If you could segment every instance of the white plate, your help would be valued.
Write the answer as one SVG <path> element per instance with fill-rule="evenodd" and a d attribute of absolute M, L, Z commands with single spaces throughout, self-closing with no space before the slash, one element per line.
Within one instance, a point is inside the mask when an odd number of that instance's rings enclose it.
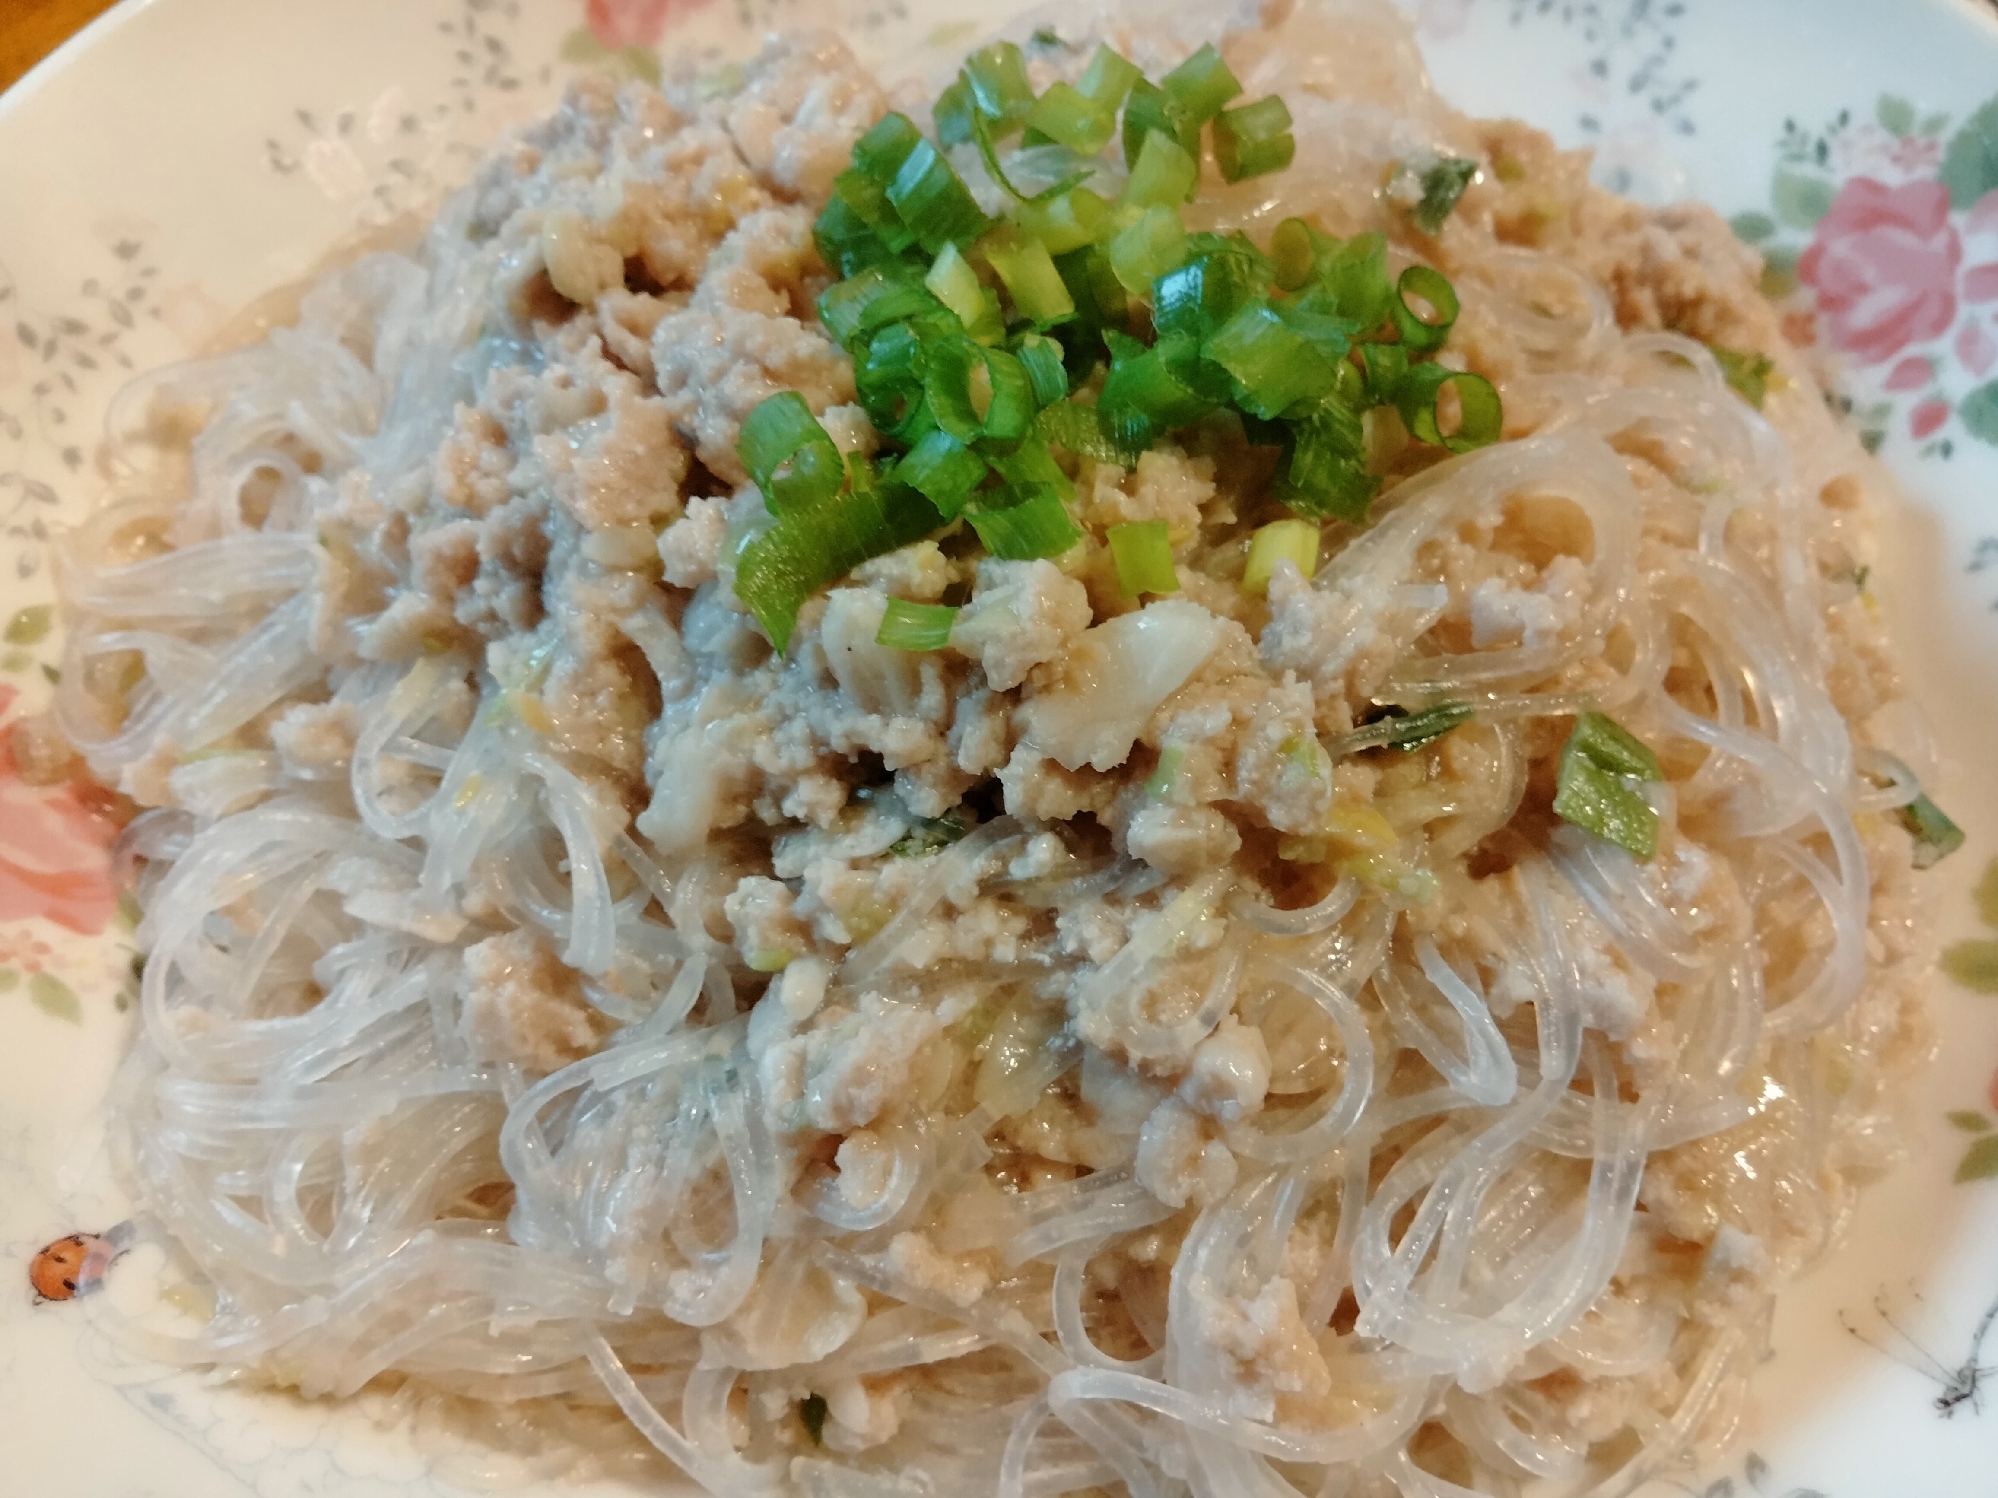
<path fill-rule="evenodd" d="M 260 293 L 296 280 L 346 235 L 428 202 L 502 126 L 548 106 L 577 62 L 655 67 L 657 48 L 742 51 L 768 25 L 837 24 L 870 56 L 955 49 L 1020 5 L 925 0 L 127 0 L 0 102 L 0 716 L 34 710 L 48 692 L 46 528 L 81 515 L 99 490 L 94 441 L 108 398 L 127 373 L 199 350 Z M 1840 393 L 1915 502 L 1886 529 L 1878 590 L 1951 765 L 1940 796 L 1971 833 L 1969 849 L 1927 879 L 1949 940 L 1985 940 L 1967 890 L 1998 847 L 1998 786 L 1984 770 L 1998 730 L 1998 24 L 1971 0 L 1406 0 L 1443 91 L 1472 113 L 1521 115 L 1570 145 L 1596 145 L 1600 180 L 1651 199 L 1705 196 L 1805 280 L 1796 315 L 1840 362 Z M 30 790 L 0 757 L 0 1260 L 0 1297 L 0 1498 L 316 1494 L 342 1498 L 452 1493 L 453 1456 L 374 1429 L 364 1412 L 254 1397 L 132 1364 L 86 1332 L 87 1303 L 36 1301 L 23 1271 L 48 1241 L 125 1215 L 106 1175 L 96 1108 L 126 1032 L 129 955 L 111 892 L 103 833 L 75 793 Z M 1941 1057 L 1909 1104 L 1907 1164 L 1864 1198 L 1846 1244 L 1784 1299 L 1733 1466 L 1652 1490 L 1776 1498 L 1981 1498 L 1998 1492 L 1998 1384 L 1969 1393 L 1979 1321 L 1998 1296 L 1998 1004 L 1937 980 Z M 1998 1365 L 1998 1329 L 1981 1356 Z"/>

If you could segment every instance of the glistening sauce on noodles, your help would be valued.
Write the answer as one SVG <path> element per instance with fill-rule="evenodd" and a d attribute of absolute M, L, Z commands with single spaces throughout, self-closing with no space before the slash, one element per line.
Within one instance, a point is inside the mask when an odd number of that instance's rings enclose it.
<path fill-rule="evenodd" d="M 376 1387 L 573 1471 L 621 1470 L 653 1448 L 715 1494 L 1435 1495 L 1620 1491 L 1691 1445 L 1725 1439 L 1778 1285 L 1828 1243 L 1889 1150 L 1891 1092 L 1925 1047 L 1911 872 L 1950 845 L 1865 583 L 1865 467 L 1755 290 L 1756 263 L 1705 208 L 1648 211 L 1603 194 L 1535 132 L 1449 111 L 1385 7 L 1277 4 L 1209 49 L 1183 15 L 980 49 L 935 103 L 901 112 L 834 40 L 779 40 L 740 73 L 652 89 L 578 84 L 555 117 L 500 147 L 414 255 L 377 254 L 327 277 L 264 343 L 139 381 L 113 415 L 119 492 L 67 545 L 62 732 L 144 811 L 125 834 L 144 910 L 143 1026 L 114 1101 L 125 1166 L 197 1318 L 119 1327 L 144 1352 L 320 1397 Z"/>

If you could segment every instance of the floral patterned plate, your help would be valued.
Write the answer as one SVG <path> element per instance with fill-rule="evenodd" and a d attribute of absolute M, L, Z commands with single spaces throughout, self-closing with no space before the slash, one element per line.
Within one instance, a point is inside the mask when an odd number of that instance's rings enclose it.
<path fill-rule="evenodd" d="M 128 0 L 0 101 L 0 359 L 0 1495 L 414 1498 L 465 1491 L 478 1449 L 383 1428 L 367 1405 L 333 1409 L 250 1395 L 132 1362 L 89 1330 L 87 1292 L 118 1243 L 97 1237 L 126 1214 L 106 1171 L 99 1106 L 131 1020 L 130 920 L 111 883 L 108 832 L 89 786 L 40 783 L 5 731 L 45 699 L 57 654 L 46 542 L 100 490 L 95 438 L 109 395 L 130 372 L 201 349 L 262 292 L 297 280 L 340 240 L 431 202 L 500 129 L 547 106 L 578 66 L 656 74 L 662 48 L 722 58 L 773 25 L 834 24 L 874 58 L 957 51 L 1021 0 Z M 1798 340 L 1817 343 L 1836 372 L 1836 399 L 1914 501 L 1884 529 L 1875 587 L 1938 729 L 1951 775 L 1938 794 L 1971 834 L 1968 850 L 1926 878 L 1950 942 L 1935 993 L 1942 1054 L 1909 1108 L 1907 1164 L 1865 1197 L 1846 1243 L 1785 1299 L 1730 1468 L 1654 1483 L 1651 1498 L 1991 1498 L 1998 1481 L 1998 929 L 1998 794 L 1987 768 L 1998 725 L 1998 16 L 1983 0 L 1397 0 L 1412 15 L 1443 90 L 1471 112 L 1517 114 L 1596 154 L 1599 180 L 1652 201 L 1692 194 L 1716 203 L 1763 253 Z"/>

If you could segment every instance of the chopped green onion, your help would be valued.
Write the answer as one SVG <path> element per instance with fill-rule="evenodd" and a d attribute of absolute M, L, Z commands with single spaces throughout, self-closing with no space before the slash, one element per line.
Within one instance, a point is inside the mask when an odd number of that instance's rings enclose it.
<path fill-rule="evenodd" d="M 1161 337 L 1179 333 L 1202 339 L 1267 291 L 1273 271 L 1266 257 L 1244 240 L 1205 234 L 1189 236 L 1190 258 L 1153 283 L 1153 325 Z"/>
<path fill-rule="evenodd" d="M 1163 520 L 1148 520 L 1111 525 L 1105 533 L 1117 570 L 1120 595 L 1129 598 L 1145 593 L 1172 593 L 1180 589 L 1174 568 L 1168 524 Z"/>
<path fill-rule="evenodd" d="M 1076 304 L 1057 270 L 1046 246 L 1039 240 L 1021 234 L 1009 226 L 1003 226 L 981 242 L 980 249 L 1010 295 L 1019 314 L 1043 328 L 1075 317 Z"/>
<path fill-rule="evenodd" d="M 1219 114 L 1228 103 L 1242 92 L 1242 86 L 1214 46 L 1207 43 L 1162 79 L 1162 88 L 1179 103 L 1191 123 L 1198 126 Z"/>
<path fill-rule="evenodd" d="M 1119 283 L 1135 297 L 1148 295 L 1156 279 L 1182 262 L 1186 255 L 1187 233 L 1179 214 L 1169 207 L 1153 206 L 1146 209 L 1131 225 L 1116 236 L 1109 245 L 1110 265 Z"/>
<path fill-rule="evenodd" d="M 1315 522 L 1301 518 L 1276 521 L 1259 528 L 1252 538 L 1241 585 L 1245 592 L 1259 596 L 1265 594 L 1279 562 L 1289 560 L 1296 566 L 1301 576 L 1308 579 L 1314 575 L 1321 538 L 1321 527 Z"/>
<path fill-rule="evenodd" d="M 895 478 L 921 492 L 947 520 L 956 516 L 987 474 L 986 462 L 946 431 L 935 430 L 928 433 L 895 465 Z"/>
<path fill-rule="evenodd" d="M 1012 502 L 968 512 L 967 517 L 989 553 L 1003 560 L 1030 560 L 1061 555 L 1081 539 L 1081 532 L 1069 514 L 1055 486 L 1042 484 L 1005 492 Z"/>
<path fill-rule="evenodd" d="M 1151 130 L 1145 135 L 1120 203 L 1140 207 L 1177 205 L 1192 196 L 1197 185 L 1199 169 L 1197 159 L 1163 131 Z"/>
<path fill-rule="evenodd" d="M 1079 186 L 1043 202 L 1030 199 L 1019 204 L 1012 217 L 1020 232 L 1041 242 L 1051 255 L 1060 256 L 1093 244 L 1104 235 L 1109 223 L 1109 206 L 1094 192 Z"/>
<path fill-rule="evenodd" d="M 1584 712 L 1578 716 L 1569 741 L 1570 746 L 1606 772 L 1651 781 L 1664 779 L 1661 765 L 1650 748 L 1608 716 L 1595 712 Z"/>
<path fill-rule="evenodd" d="M 908 486 L 879 479 L 862 459 L 849 459 L 850 491 L 787 513 L 744 545 L 737 561 L 734 589 L 738 597 L 748 606 L 780 653 L 787 647 L 800 609 L 813 592 L 864 562 L 928 535 L 941 527 L 944 519 L 926 499 Z"/>
<path fill-rule="evenodd" d="M 1900 809 L 1901 820 L 1915 840 L 1912 862 L 1916 869 L 1927 869 L 1963 846 L 1967 835 L 1925 793 Z"/>
<path fill-rule="evenodd" d="M 1402 273 L 1389 310 L 1400 333 L 1402 342 L 1412 353 L 1431 352 L 1442 347 L 1459 313 L 1460 305 L 1451 283 L 1438 272 L 1426 266 L 1412 265 Z M 1434 321 L 1422 317 L 1407 303 L 1411 293 L 1433 308 Z"/>
<path fill-rule="evenodd" d="M 1020 338 L 1013 351 L 1027 372 L 1036 404 L 1044 408 L 1060 400 L 1069 392 L 1061 348 L 1054 339 L 1038 334 L 1029 333 Z"/>
<path fill-rule="evenodd" d="M 1323 260 L 1327 259 L 1338 250 L 1340 242 L 1300 218 L 1292 217 L 1281 221 L 1273 232 L 1269 254 L 1277 283 L 1286 292 L 1300 291 L 1312 278 Z"/>
<path fill-rule="evenodd" d="M 1224 180 L 1232 183 L 1288 168 L 1295 155 L 1295 141 L 1291 132 L 1292 116 L 1280 97 L 1272 95 L 1240 108 L 1221 111 L 1213 121 L 1213 139 L 1216 161 Z"/>
<path fill-rule="evenodd" d="M 1134 170 L 1147 136 L 1156 130 L 1174 141 L 1197 163 L 1200 122 L 1190 121 L 1185 109 L 1173 96 L 1142 77 L 1133 83 L 1124 110 L 1122 143 L 1127 164 Z"/>
<path fill-rule="evenodd" d="M 1742 352 L 1709 343 L 1708 348 L 1719 365 L 1729 387 L 1758 410 L 1762 409 L 1775 368 L 1773 360 L 1760 352 Z"/>
<path fill-rule="evenodd" d="M 1662 780 L 1662 771 L 1652 750 L 1602 713 L 1581 713 L 1560 757 L 1553 810 L 1560 817 L 1622 847 L 1643 861 L 1655 857 L 1659 825 L 1657 813 L 1630 784 L 1631 780 Z"/>
<path fill-rule="evenodd" d="M 1030 438 L 1007 452 L 990 452 L 985 456 L 1008 489 L 1022 489 L 1037 485 L 1052 487 L 1065 504 L 1074 498 L 1074 484 L 1060 466 L 1044 439 Z"/>
<path fill-rule="evenodd" d="M 1496 389 L 1482 376 L 1427 363 L 1408 368 L 1399 380 L 1391 397 L 1412 436 L 1420 441 L 1461 453 L 1497 442 L 1503 426 L 1502 404 Z M 1446 434 L 1441 431 L 1436 409 L 1437 400 L 1446 385 L 1456 393 L 1461 414 L 1455 430 Z"/>
<path fill-rule="evenodd" d="M 1436 235 L 1466 189 L 1477 177 L 1479 170 L 1477 161 L 1453 157 L 1442 157 L 1420 173 L 1421 198 L 1409 211 L 1410 220 L 1426 235 Z"/>
<path fill-rule="evenodd" d="M 1144 784 L 1145 795 L 1151 800 L 1164 800 L 1169 795 L 1186 757 L 1186 750 L 1182 745 L 1172 744 L 1162 748 L 1154 771 Z"/>
<path fill-rule="evenodd" d="M 1384 716 L 1394 720 L 1388 736 L 1381 741 L 1380 747 L 1389 747 L 1408 753 L 1425 746 L 1475 717 L 1475 709 L 1466 703 L 1442 703 L 1410 713 L 1398 708 L 1390 709 Z"/>
<path fill-rule="evenodd" d="M 1344 242 L 1320 261 L 1317 273 L 1318 284 L 1339 315 L 1351 318 L 1364 329 L 1374 329 L 1388 316 L 1395 301 L 1395 286 L 1388 273 L 1385 235 L 1370 231 Z"/>
<path fill-rule="evenodd" d="M 1272 420 L 1297 403 L 1319 399 L 1332 391 L 1337 371 L 1308 340 L 1294 330 L 1267 303 L 1243 308 L 1209 338 L 1203 348 L 1205 356 L 1228 371 L 1235 381 L 1237 405 L 1257 416 Z"/>
<path fill-rule="evenodd" d="M 1289 450 L 1276 475 L 1275 496 L 1296 512 L 1314 518 L 1338 518 L 1357 525 L 1364 522 L 1379 480 L 1367 471 L 1364 460 L 1364 431 L 1358 414 L 1335 396 L 1319 402 L 1313 410 L 1291 422 L 1292 438 Z"/>
<path fill-rule="evenodd" d="M 886 197 L 886 186 L 857 168 L 848 168 L 834 179 L 834 191 L 837 198 L 870 229 L 888 250 L 898 254 L 914 243 L 914 237 Z"/>
<path fill-rule="evenodd" d="M 927 604 L 892 598 L 888 601 L 876 637 L 876 643 L 887 648 L 915 651 L 938 650 L 948 643 L 952 627 L 959 611 L 956 607 Z"/>
<path fill-rule="evenodd" d="M 1364 367 L 1364 395 L 1367 400 L 1382 405 L 1394 403 L 1409 372 L 1408 350 L 1400 344 L 1371 343 L 1362 345 L 1360 350 Z"/>
<path fill-rule="evenodd" d="M 1078 318 L 1093 331 L 1120 325 L 1128 318 L 1128 295 L 1115 275 L 1106 249 L 1098 244 L 1057 256 L 1056 266 L 1077 307 Z"/>
<path fill-rule="evenodd" d="M 1070 399 L 1047 406 L 1037 417 L 1036 429 L 1044 441 L 1096 461 L 1129 468 L 1135 465 L 1139 454 L 1117 442 L 1105 425 L 1097 409 Z"/>
<path fill-rule="evenodd" d="M 910 156 L 923 141 L 922 133 L 907 116 L 897 112 L 885 116 L 857 140 L 852 153 L 853 171 L 873 181 L 885 192 Z"/>
<path fill-rule="evenodd" d="M 1093 155 L 1101 151 L 1116 129 L 1115 107 L 1104 104 L 1064 82 L 1057 81 L 1043 93 L 1027 117 L 1027 124 L 1053 141 L 1086 155 Z"/>
<path fill-rule="evenodd" d="M 785 390 L 759 403 L 741 425 L 737 448 L 739 457 L 761 491 L 772 514 L 780 515 L 817 504 L 837 493 L 846 479 L 841 453 L 811 411 L 802 394 Z"/>
<path fill-rule="evenodd" d="M 1167 342 L 1147 350 L 1135 341 L 1119 337 L 1110 342 L 1116 352 L 1110 375 L 1098 398 L 1098 413 L 1119 446 L 1141 453 L 1156 436 L 1199 420 L 1220 405 L 1220 398 L 1194 385 L 1189 378 L 1197 361 L 1174 360 L 1175 349 Z"/>
<path fill-rule="evenodd" d="M 852 276 L 868 267 L 894 262 L 895 255 L 867 223 L 838 195 L 834 193 L 814 224 L 814 242 L 824 263 L 843 276 Z"/>
<path fill-rule="evenodd" d="M 961 808 L 952 808 L 939 818 L 913 818 L 908 832 L 891 845 L 889 852 L 894 857 L 917 857 L 932 854 L 962 839 L 971 830 L 972 824 Z"/>
<path fill-rule="evenodd" d="M 868 321 L 869 310 L 884 297 L 909 285 L 914 277 L 914 270 L 897 261 L 889 265 L 871 266 L 830 286 L 818 299 L 817 312 L 824 327 L 842 347 L 850 347 L 859 335 L 875 324 Z"/>
<path fill-rule="evenodd" d="M 860 400 L 877 429 L 886 434 L 899 434 L 924 402 L 928 354 L 922 339 L 910 324 L 902 321 L 881 329 L 856 356 L 855 381 Z"/>
<path fill-rule="evenodd" d="M 995 137 L 1002 138 L 1024 123 L 1033 106 L 1034 96 L 1021 49 L 1012 43 L 1002 42 L 979 49 L 967 59 L 962 74 L 977 110 L 991 123 Z"/>
<path fill-rule="evenodd" d="M 995 302 L 988 300 L 989 293 L 979 280 L 976 272 L 954 244 L 947 244 L 931 266 L 923 282 L 940 302 L 954 313 L 963 324 L 968 335 L 980 343 L 998 342 L 1004 335 L 1004 325 Z"/>
<path fill-rule="evenodd" d="M 1138 66 L 1104 44 L 1099 46 L 1079 83 L 1081 93 L 1114 112 L 1123 102 L 1132 87 L 1143 75 Z"/>
<path fill-rule="evenodd" d="M 946 148 L 969 143 L 973 140 L 972 122 L 978 110 L 969 83 L 961 76 L 943 90 L 936 102 L 933 113 L 936 134 L 939 141 Z"/>
<path fill-rule="evenodd" d="M 966 445 L 981 438 L 1012 442 L 1027 434 L 1037 410 L 1031 380 L 1018 359 L 1004 350 L 984 348 L 965 337 L 939 339 L 928 351 L 928 369 L 924 384 L 926 399 L 939 427 Z"/>
<path fill-rule="evenodd" d="M 1093 169 L 1081 168 L 1037 193 L 1029 195 L 1015 185 L 999 160 L 990 125 L 981 113 L 974 110 L 969 118 L 969 129 L 988 174 L 1017 204 L 1026 205 L 1053 201 L 1063 196 L 1093 175 Z"/>
<path fill-rule="evenodd" d="M 926 139 L 913 149 L 887 189 L 887 196 L 927 253 L 938 254 L 946 244 L 970 242 L 984 232 L 991 223 L 947 159 Z"/>

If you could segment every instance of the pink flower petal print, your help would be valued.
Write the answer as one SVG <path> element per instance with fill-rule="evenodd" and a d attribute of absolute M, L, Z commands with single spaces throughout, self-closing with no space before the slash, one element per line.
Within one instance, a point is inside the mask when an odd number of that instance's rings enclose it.
<path fill-rule="evenodd" d="M 1801 280 L 1814 288 L 1833 346 L 1868 363 L 1885 363 L 1913 343 L 1942 335 L 1955 320 L 1957 271 L 1962 259 L 1962 245 L 1949 219 L 1949 190 L 1932 180 L 1893 187 L 1861 176 L 1846 182 L 1797 265 Z"/>
<path fill-rule="evenodd" d="M 1971 303 L 1982 303 L 1998 299 L 1998 263 L 1975 265 L 1967 269 L 1963 278 L 1963 296 L 1965 301 Z"/>
<path fill-rule="evenodd" d="M 1906 392 L 1923 388 L 1932 379 L 1933 367 L 1928 359 L 1917 356 L 1909 356 L 1899 361 L 1892 369 L 1884 383 L 1884 388 L 1891 392 Z"/>
<path fill-rule="evenodd" d="M 1951 409 L 1948 402 L 1941 400 L 1929 400 L 1920 403 L 1911 410 L 1909 423 L 1911 435 L 1918 441 L 1931 435 L 1947 421 Z"/>
<path fill-rule="evenodd" d="M 1969 321 L 1959 330 L 1954 345 L 1956 356 L 1970 374 L 1982 378 L 1998 360 L 1998 340 L 1987 325 L 1979 321 Z"/>
<path fill-rule="evenodd" d="M 671 19 L 676 15 L 700 8 L 708 0 L 586 0 L 585 14 L 588 27 L 599 43 L 612 52 L 630 47 L 652 48 L 656 46 Z"/>
<path fill-rule="evenodd" d="M 101 933 L 116 906 L 110 851 L 116 830 L 103 818 L 95 815 L 75 787 L 33 788 L 21 779 L 12 753 L 11 734 L 0 729 L 0 922 L 42 916 L 83 936 Z M 5 716 L 18 695 L 11 686 L 0 686 L 0 718 Z"/>

